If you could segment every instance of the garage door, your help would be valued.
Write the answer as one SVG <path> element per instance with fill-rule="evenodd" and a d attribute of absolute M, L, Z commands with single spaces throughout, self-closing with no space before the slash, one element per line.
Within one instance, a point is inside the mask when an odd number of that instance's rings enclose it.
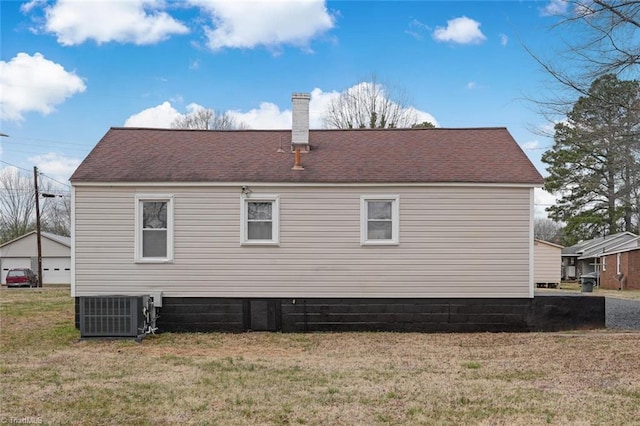
<path fill-rule="evenodd" d="M 0 261 L 0 268 L 2 269 L 1 274 L 1 284 L 6 284 L 6 276 L 9 270 L 15 268 L 31 268 L 31 258 L 2 258 Z"/>
<path fill-rule="evenodd" d="M 43 284 L 70 284 L 70 258 L 42 258 L 43 280 Z"/>

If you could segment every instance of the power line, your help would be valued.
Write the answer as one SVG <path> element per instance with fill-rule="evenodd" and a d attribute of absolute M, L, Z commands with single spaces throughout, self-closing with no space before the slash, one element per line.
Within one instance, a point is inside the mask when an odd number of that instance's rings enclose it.
<path fill-rule="evenodd" d="M 27 172 L 31 173 L 31 170 L 26 169 L 11 163 L 1 160 L 0 161 L 0 162 L 16 168 Z"/>
<path fill-rule="evenodd" d="M 27 136 L 13 135 L 12 134 L 11 141 L 5 139 L 4 143 L 10 144 L 18 140 L 23 139 L 21 140 L 48 142 L 61 145 L 80 146 L 85 148 L 89 148 L 88 143 L 83 143 L 71 142 L 59 140 L 40 138 L 31 137 Z"/>
<path fill-rule="evenodd" d="M 0 188 L 0 191 L 6 192 L 19 193 L 27 193 L 31 194 L 32 192 L 32 190 L 21 189 L 7 188 Z"/>
<path fill-rule="evenodd" d="M 34 155 L 39 155 L 39 149 L 41 149 L 41 145 L 24 143 L 19 145 L 13 145 L 3 144 L 3 152 L 20 153 L 24 153 Z M 59 151 L 70 152 L 72 151 L 77 152 L 85 152 L 90 151 L 88 147 L 83 148 L 67 147 L 49 145 L 49 147 Z"/>
<path fill-rule="evenodd" d="M 66 183 L 61 182 L 39 171 L 38 175 L 46 178 L 61 185 L 65 186 L 70 189 L 70 185 Z M 24 171 L 31 173 L 31 170 L 26 169 L 11 163 L 7 162 L 3 160 L 0 160 L 3 163 L 21 170 Z"/>
<path fill-rule="evenodd" d="M 67 187 L 69 188 L 71 187 L 67 184 L 59 181 L 43 173 L 39 173 L 39 175 L 47 178 L 57 183 Z"/>

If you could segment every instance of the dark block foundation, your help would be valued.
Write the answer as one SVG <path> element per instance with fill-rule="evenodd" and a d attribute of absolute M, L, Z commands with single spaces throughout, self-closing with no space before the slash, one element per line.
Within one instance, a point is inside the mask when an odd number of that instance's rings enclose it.
<path fill-rule="evenodd" d="M 248 330 L 294 332 L 337 331 L 454 332 L 505 332 L 550 331 L 605 328 L 605 298 L 592 296 L 558 296 L 552 295 L 518 299 L 488 299 L 480 298 L 458 299 L 390 299 L 354 298 L 262 298 L 258 299 L 236 298 L 164 298 L 157 325 L 160 332 L 240 332 Z"/>

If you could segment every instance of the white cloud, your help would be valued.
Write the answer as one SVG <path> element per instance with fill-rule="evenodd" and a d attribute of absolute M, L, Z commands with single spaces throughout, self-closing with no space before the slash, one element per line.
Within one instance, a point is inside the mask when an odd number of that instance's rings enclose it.
<path fill-rule="evenodd" d="M 42 54 L 36 53 L 32 56 L 26 53 L 19 53 L 8 62 L 0 61 L 0 91 L 2 95 L 0 102 L 0 111 L 3 120 L 18 121 L 24 121 L 23 114 L 30 111 L 38 111 L 45 115 L 55 110 L 54 106 L 62 103 L 74 94 L 84 92 L 86 87 L 82 79 L 73 72 L 68 72 L 61 65 L 46 59 Z"/>
<path fill-rule="evenodd" d="M 276 104 L 264 101 L 260 103 L 259 107 L 247 111 L 235 110 L 226 111 L 231 117 L 253 129 L 291 129 L 292 115 L 291 109 L 282 109 Z M 190 104 L 186 106 L 186 113 L 181 113 L 172 106 L 170 102 L 166 101 L 160 105 L 146 109 L 129 117 L 125 122 L 124 127 L 137 127 L 170 128 L 171 124 L 175 119 L 205 107 L 195 103 Z M 318 88 L 314 88 L 311 92 L 311 98 L 309 106 L 310 121 L 309 125 L 311 129 L 325 128 L 323 117 L 330 102 L 341 95 L 336 91 L 324 92 Z M 437 120 L 429 113 L 410 107 L 409 109 L 414 113 L 418 123 L 428 121 L 438 126 Z M 346 90 L 351 90 L 359 85 L 356 85 Z M 362 85 L 371 83 L 358 83 Z"/>
<path fill-rule="evenodd" d="M 286 129 L 291 127 L 291 110 L 285 110 L 281 111 L 277 105 L 269 102 L 262 102 L 258 108 L 243 112 L 235 110 L 227 112 L 235 119 L 246 124 L 253 129 Z"/>
<path fill-rule="evenodd" d="M 225 48 L 252 48 L 260 45 L 270 47 L 288 44 L 299 46 L 307 46 L 310 40 L 332 28 L 334 24 L 334 18 L 328 13 L 324 0 L 297 1 L 285 0 L 255 2 L 219 0 L 191 0 L 190 3 L 203 9 L 210 14 L 214 28 L 205 27 L 205 31 L 208 41 L 208 47 L 214 50 Z"/>
<path fill-rule="evenodd" d="M 544 210 L 553 205 L 557 202 L 557 197 L 551 193 L 546 191 L 541 188 L 534 188 L 534 213 L 535 217 L 546 218 L 548 213 Z"/>
<path fill-rule="evenodd" d="M 473 90 L 475 87 L 476 89 L 477 84 L 475 82 L 471 81 L 469 82 L 468 82 L 466 86 L 468 88 L 466 89 Z"/>
<path fill-rule="evenodd" d="M 92 39 L 99 44 L 110 42 L 131 43 L 142 45 L 156 43 L 166 39 L 173 34 L 184 34 L 189 32 L 187 27 L 162 10 L 165 2 L 158 0 L 95 1 L 58 0 L 55 4 L 45 9 L 46 19 L 45 30 L 55 34 L 59 43 L 66 45 L 76 45 Z"/>
<path fill-rule="evenodd" d="M 173 121 L 182 115 L 176 109 L 172 107 L 171 103 L 166 101 L 159 105 L 146 109 L 129 117 L 124 124 L 125 127 L 136 127 L 159 128 L 170 128 Z"/>
<path fill-rule="evenodd" d="M 437 120 L 430 114 L 426 112 L 411 107 L 408 109 L 412 111 L 416 114 L 417 122 L 418 123 L 422 123 L 426 121 L 431 123 L 432 124 L 436 127 L 440 126 Z"/>
<path fill-rule="evenodd" d="M 416 19 L 413 19 L 409 24 L 408 28 L 405 32 L 413 37 L 417 40 L 422 40 L 425 33 L 430 31 L 430 28 L 428 26 Z"/>
<path fill-rule="evenodd" d="M 39 7 L 46 4 L 46 0 L 32 0 L 25 3 L 24 3 L 20 6 L 20 10 L 24 13 L 28 13 L 29 12 L 33 9 L 37 7 Z"/>
<path fill-rule="evenodd" d="M 324 115 L 332 101 L 340 96 L 340 93 L 336 91 L 324 92 L 318 88 L 314 88 L 311 92 L 311 97 L 309 109 L 310 117 L 310 128 L 317 129 L 324 128 Z"/>
<path fill-rule="evenodd" d="M 526 151 L 533 151 L 538 150 L 540 149 L 540 145 L 539 141 L 535 140 L 533 141 L 531 141 L 521 144 L 522 149 Z"/>
<path fill-rule="evenodd" d="M 280 110 L 278 106 L 269 102 L 262 102 L 259 108 L 251 110 L 247 112 L 233 111 L 229 111 L 230 115 L 254 129 L 287 129 L 291 128 L 292 116 L 292 111 L 289 109 Z M 317 129 L 324 128 L 323 116 L 331 100 L 338 97 L 340 93 L 335 91 L 325 92 L 318 88 L 314 88 L 311 92 L 311 97 L 309 107 L 309 125 L 311 129 Z"/>
<path fill-rule="evenodd" d="M 239 121 L 245 123 L 252 129 L 287 129 L 291 128 L 292 113 L 290 109 L 281 110 L 277 105 L 269 102 L 261 102 L 260 107 L 246 112 L 237 111 L 228 111 L 229 114 Z M 340 96 L 340 92 L 335 91 L 325 92 L 318 88 L 314 88 L 311 92 L 311 97 L 309 108 L 310 121 L 309 125 L 311 129 L 320 129 L 325 127 L 323 118 L 328 106 L 332 100 Z M 409 109 L 414 113 L 418 122 L 428 121 L 438 126 L 437 120 L 429 113 L 410 107 Z M 346 90 L 352 90 L 356 85 Z"/>
<path fill-rule="evenodd" d="M 462 44 L 478 44 L 486 40 L 485 36 L 480 30 L 480 23 L 472 19 L 463 16 L 461 17 L 452 19 L 447 21 L 447 27 L 437 27 L 433 33 L 433 36 L 437 41 L 450 42 Z"/>
<path fill-rule="evenodd" d="M 190 113 L 205 109 L 205 107 L 196 103 L 191 103 L 186 106 L 187 112 L 187 114 Z"/>
<path fill-rule="evenodd" d="M 508 45 L 509 39 L 509 37 L 508 36 L 504 34 L 500 34 L 500 43 L 503 47 Z"/>
<path fill-rule="evenodd" d="M 66 157 L 63 155 L 55 153 L 46 153 L 46 154 L 35 156 L 28 158 L 28 161 L 36 165 L 41 173 L 63 183 L 68 181 L 71 175 L 81 162 L 82 159 Z"/>
<path fill-rule="evenodd" d="M 571 126 L 567 118 L 557 120 L 549 121 L 543 123 L 536 126 L 536 132 L 537 132 L 548 137 L 552 137 L 555 133 L 555 125 L 562 124 L 567 126 Z"/>
<path fill-rule="evenodd" d="M 551 0 L 546 6 L 539 11 L 542 16 L 557 16 L 565 14 L 567 12 L 569 4 L 566 0 Z"/>
<path fill-rule="evenodd" d="M 310 128 L 322 128 L 326 127 L 323 118 L 332 100 L 339 97 L 342 93 L 336 91 L 328 92 L 324 92 L 320 89 L 316 88 L 311 92 L 310 113 Z M 372 88 L 373 82 L 361 82 L 341 92 L 344 93 L 349 93 L 359 97 L 358 93 L 367 93 L 379 91 L 384 95 L 385 89 L 382 85 L 377 89 Z M 411 106 L 407 108 L 409 114 L 414 115 L 417 123 L 422 123 L 426 121 L 431 122 L 434 126 L 438 127 L 439 125 L 436 119 L 430 114 L 424 111 L 419 110 Z"/>

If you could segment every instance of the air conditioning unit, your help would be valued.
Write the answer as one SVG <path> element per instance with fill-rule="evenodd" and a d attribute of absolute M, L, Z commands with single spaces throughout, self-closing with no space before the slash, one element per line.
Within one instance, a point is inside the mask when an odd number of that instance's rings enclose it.
<path fill-rule="evenodd" d="M 149 300 L 149 296 L 84 296 L 79 298 L 79 321 L 81 337 L 137 337 L 142 334 L 145 327 L 144 309 Z"/>

